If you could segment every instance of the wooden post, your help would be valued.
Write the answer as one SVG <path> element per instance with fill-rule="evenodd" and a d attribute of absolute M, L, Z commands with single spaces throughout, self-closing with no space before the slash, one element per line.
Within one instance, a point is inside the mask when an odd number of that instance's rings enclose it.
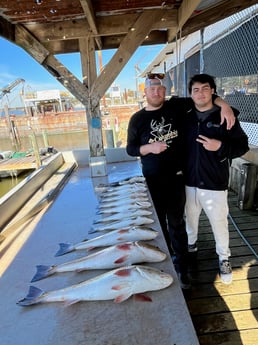
<path fill-rule="evenodd" d="M 37 168 L 39 168 L 41 165 L 41 161 L 40 157 L 39 150 L 35 134 L 33 131 L 32 134 L 30 136 L 31 141 L 35 157 L 36 161 Z"/>

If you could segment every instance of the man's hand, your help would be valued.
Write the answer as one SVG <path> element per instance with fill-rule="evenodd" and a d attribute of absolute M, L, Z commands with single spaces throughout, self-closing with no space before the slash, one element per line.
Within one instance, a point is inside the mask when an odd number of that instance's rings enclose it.
<path fill-rule="evenodd" d="M 226 119 L 227 125 L 227 130 L 231 129 L 232 127 L 235 123 L 235 116 L 233 111 L 229 104 L 219 97 L 218 97 L 214 100 L 214 104 L 215 104 L 221 108 L 221 120 L 220 124 L 223 124 Z"/>
<path fill-rule="evenodd" d="M 227 125 L 227 130 L 230 130 L 235 123 L 235 116 L 233 111 L 231 107 L 227 106 L 223 106 L 223 109 L 221 106 L 221 120 L 220 124 L 223 124 L 226 119 Z"/>
<path fill-rule="evenodd" d="M 209 151 L 218 151 L 221 146 L 222 142 L 216 139 L 211 139 L 205 136 L 201 135 L 200 134 L 196 140 L 196 141 L 202 144 L 205 149 Z"/>
<path fill-rule="evenodd" d="M 157 154 L 159 154 L 164 151 L 168 148 L 168 145 L 164 142 L 158 141 L 150 144 L 142 145 L 140 148 L 140 152 L 142 156 L 146 155 L 150 153 Z"/>

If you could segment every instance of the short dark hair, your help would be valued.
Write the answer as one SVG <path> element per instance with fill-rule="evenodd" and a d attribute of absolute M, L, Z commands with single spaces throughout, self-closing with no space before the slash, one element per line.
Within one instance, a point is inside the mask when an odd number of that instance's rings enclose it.
<path fill-rule="evenodd" d="M 198 82 L 203 84 L 205 83 L 209 83 L 210 86 L 213 90 L 214 88 L 214 93 L 216 93 L 216 84 L 213 76 L 206 74 L 197 74 L 192 77 L 191 78 L 188 85 L 188 88 L 190 95 L 192 91 L 192 87 L 194 83 Z"/>

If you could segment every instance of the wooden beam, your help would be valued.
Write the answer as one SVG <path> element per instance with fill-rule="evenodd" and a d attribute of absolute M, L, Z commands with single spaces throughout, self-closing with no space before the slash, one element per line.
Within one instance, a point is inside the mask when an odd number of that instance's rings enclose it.
<path fill-rule="evenodd" d="M 8 21 L 4 19 L 4 18 L 0 16 L 0 36 L 1 36 L 5 38 L 10 41 L 14 42 L 15 38 L 15 26 Z"/>
<path fill-rule="evenodd" d="M 165 10 L 149 10 L 143 12 L 133 26 L 121 43 L 117 51 L 102 71 L 98 77 L 90 92 L 90 95 L 92 99 L 92 104 L 93 108 L 98 105 L 101 98 L 123 68 L 127 63 L 135 51 L 142 43 L 157 21 L 161 20 Z"/>
<path fill-rule="evenodd" d="M 224 2 L 220 5 L 216 5 L 216 12 L 213 8 L 205 10 L 194 16 L 187 21 L 187 25 L 184 26 L 182 30 L 182 37 L 192 33 L 204 28 L 217 22 L 225 18 L 225 12 L 227 15 L 227 17 L 236 13 L 252 5 L 257 4 L 257 0 L 237 0 L 233 1 L 227 1 L 225 4 Z"/>
<path fill-rule="evenodd" d="M 102 48 L 101 39 L 100 37 L 97 37 L 98 33 L 97 27 L 95 21 L 95 16 L 91 1 L 89 0 L 80 0 L 81 5 L 87 18 L 87 20 L 94 36 L 95 36 L 95 40 L 98 47 L 100 49 Z"/>
<path fill-rule="evenodd" d="M 178 10 L 178 31 L 181 29 L 191 16 L 196 8 L 197 8 L 201 1 L 202 0 L 184 0 Z"/>
<path fill-rule="evenodd" d="M 46 59 L 42 64 L 42 66 L 46 68 L 56 79 L 58 81 L 76 97 L 81 103 L 86 104 L 89 96 L 89 92 L 87 88 L 75 77 L 73 73 L 68 70 L 61 62 L 52 55 L 49 55 Z"/>
<path fill-rule="evenodd" d="M 43 62 L 49 54 L 49 51 L 35 38 L 22 26 L 20 25 L 16 25 L 15 28 L 15 43 L 17 44 L 30 54 L 38 63 L 42 64 Z"/>

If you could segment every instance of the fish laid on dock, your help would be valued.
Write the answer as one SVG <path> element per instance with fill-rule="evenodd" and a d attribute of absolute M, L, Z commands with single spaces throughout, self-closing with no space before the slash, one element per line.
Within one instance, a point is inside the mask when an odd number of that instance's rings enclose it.
<path fill-rule="evenodd" d="M 99 196 L 100 198 L 111 197 L 116 197 L 127 196 L 130 194 L 138 193 L 142 193 L 146 194 L 147 192 L 147 188 L 145 184 L 142 184 L 142 186 L 134 187 L 136 186 L 131 186 L 119 188 L 115 188 L 111 189 L 110 190 L 100 194 Z"/>
<path fill-rule="evenodd" d="M 133 217 L 142 216 L 147 216 L 152 215 L 153 212 L 151 210 L 145 209 L 140 209 L 136 210 L 126 210 L 122 212 L 113 214 L 108 216 L 109 215 L 100 216 L 94 220 L 93 224 L 100 223 L 105 223 L 115 221 L 117 221 L 121 219 L 125 219 Z"/>
<path fill-rule="evenodd" d="M 37 265 L 37 271 L 31 281 L 34 282 L 45 278 L 56 273 L 69 272 L 80 272 L 85 270 L 104 269 L 111 269 L 119 267 L 142 263 L 159 262 L 166 260 L 167 255 L 157 247 L 154 246 L 147 243 L 137 241 L 135 242 L 128 242 L 111 246 L 94 253 L 87 256 L 57 265 L 48 266 L 42 265 Z"/>
<path fill-rule="evenodd" d="M 101 247 L 104 247 L 120 243 L 123 243 L 131 241 L 149 240 L 153 240 L 158 236 L 159 232 L 150 228 L 141 226 L 143 227 L 131 227 L 127 229 L 114 230 L 107 233 L 91 239 L 74 244 L 66 243 L 60 243 L 59 245 L 60 247 L 58 251 L 54 256 L 60 256 L 74 251 L 81 250 L 90 250 Z"/>
<path fill-rule="evenodd" d="M 116 200 L 112 201 L 103 202 L 99 203 L 98 208 L 99 209 L 115 207 L 119 206 L 123 206 L 125 207 L 126 205 L 133 204 L 137 201 L 138 202 L 148 202 L 148 197 L 144 197 L 136 199 L 133 199 L 129 197 L 128 197 L 124 199 L 117 198 Z"/>
<path fill-rule="evenodd" d="M 122 229 L 134 226 L 148 225 L 154 223 L 154 220 L 150 218 L 141 216 L 137 216 L 139 217 L 134 217 L 127 219 L 123 219 L 119 221 L 111 222 L 107 224 L 97 224 L 93 225 L 89 231 L 89 233 L 92 233 L 100 231 L 106 231 Z"/>
<path fill-rule="evenodd" d="M 115 187 L 128 184 L 133 184 L 139 182 L 145 182 L 145 178 L 142 176 L 134 176 L 121 180 L 112 182 L 108 184 L 100 184 L 96 187 L 100 189 L 103 188 L 103 189 L 106 188 Z"/>
<path fill-rule="evenodd" d="M 136 200 L 138 199 L 145 198 L 147 197 L 148 199 L 148 194 L 145 192 L 132 192 L 130 193 L 125 193 L 118 196 L 119 195 L 105 195 L 100 198 L 99 202 L 111 202 L 117 200 L 119 197 L 120 201 L 122 199 L 126 199 L 128 198 Z"/>
<path fill-rule="evenodd" d="M 149 208 L 152 206 L 151 202 L 147 201 L 141 201 L 137 200 L 137 201 L 130 203 L 129 203 L 126 205 L 120 205 L 118 202 L 117 206 L 111 206 L 107 207 L 99 208 L 96 213 L 99 214 L 110 214 L 123 212 L 126 210 L 137 210 L 143 208 Z"/>
<path fill-rule="evenodd" d="M 173 281 L 173 277 L 169 274 L 148 266 L 134 265 L 115 269 L 88 280 L 81 283 L 64 288 L 47 292 L 45 292 L 38 288 L 33 286 L 30 287 L 28 295 L 16 303 L 20 306 L 28 306 L 40 303 L 59 302 L 64 302 L 67 306 L 81 301 L 90 301 L 113 300 L 117 303 L 121 303 L 129 298 L 133 295 L 141 294 L 148 291 L 156 291 L 166 288 L 171 285 Z M 150 301 L 151 299 L 141 295 L 141 300 Z"/>

